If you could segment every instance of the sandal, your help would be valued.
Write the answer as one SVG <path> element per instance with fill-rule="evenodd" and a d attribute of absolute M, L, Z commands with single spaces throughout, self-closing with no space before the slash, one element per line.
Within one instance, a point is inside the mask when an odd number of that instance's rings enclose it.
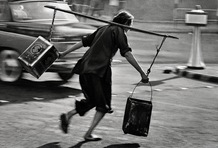
<path fill-rule="evenodd" d="M 96 135 L 88 135 L 90 136 L 86 136 L 84 137 L 85 141 L 98 141 L 102 140 L 102 138 Z"/>
<path fill-rule="evenodd" d="M 61 129 L 65 134 L 68 133 L 68 128 L 69 124 L 67 119 L 66 114 L 61 114 L 60 118 L 61 124 L 60 122 L 60 127 Z"/>

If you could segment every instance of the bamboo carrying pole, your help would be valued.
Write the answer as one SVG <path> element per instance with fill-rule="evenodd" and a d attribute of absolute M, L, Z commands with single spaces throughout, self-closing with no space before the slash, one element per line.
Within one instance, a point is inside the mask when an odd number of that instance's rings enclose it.
<path fill-rule="evenodd" d="M 48 8 L 64 12 L 76 15 L 87 18 L 98 21 L 110 24 L 119 26 L 124 27 L 131 30 L 132 31 L 144 33 L 158 36 L 169 38 L 175 39 L 179 39 L 180 38 L 173 36 L 164 34 L 154 33 L 156 32 L 147 31 L 139 29 L 124 25 L 117 23 L 104 20 L 100 19 L 90 16 L 86 15 L 76 12 L 62 9 L 58 8 L 54 6 L 46 6 L 44 7 Z"/>

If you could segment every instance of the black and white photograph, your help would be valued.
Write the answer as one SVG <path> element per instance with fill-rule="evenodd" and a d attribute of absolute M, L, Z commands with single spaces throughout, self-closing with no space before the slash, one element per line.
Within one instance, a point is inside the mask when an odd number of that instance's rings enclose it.
<path fill-rule="evenodd" d="M 218 148 L 218 0 L 0 0 L 0 144 L 0 148 Z"/>

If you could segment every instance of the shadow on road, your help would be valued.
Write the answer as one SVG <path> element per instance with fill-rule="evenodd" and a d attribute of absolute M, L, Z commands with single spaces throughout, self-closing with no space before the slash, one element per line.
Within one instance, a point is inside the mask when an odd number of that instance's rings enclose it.
<path fill-rule="evenodd" d="M 54 142 L 50 143 L 43 145 L 39 147 L 36 148 L 61 148 L 61 145 L 60 147 L 59 142 Z M 91 142 L 89 141 L 81 141 L 79 142 L 75 145 L 68 148 L 81 148 L 82 145 L 88 142 Z"/>
<path fill-rule="evenodd" d="M 150 81 L 150 82 L 152 86 L 156 86 L 159 85 L 164 84 L 164 81 L 166 81 L 174 79 L 181 78 L 178 76 L 175 76 L 168 78 L 155 81 Z M 147 83 L 141 83 L 137 86 L 149 86 L 149 84 Z M 138 83 L 134 84 L 135 85 Z"/>
<path fill-rule="evenodd" d="M 61 148 L 61 145 L 60 147 L 59 142 L 51 142 L 53 143 L 49 143 L 42 146 L 36 148 Z"/>
<path fill-rule="evenodd" d="M 37 82 L 24 79 L 23 79 L 16 83 L 0 83 L 0 92 L 1 96 L 0 100 L 2 100 L 6 101 L 10 103 L 19 103 L 29 101 L 37 101 L 35 100 L 42 101 L 47 101 L 56 99 L 65 98 L 69 97 L 69 95 L 73 95 L 73 96 L 77 95 L 81 93 L 81 90 L 72 88 L 70 87 L 64 86 L 62 85 L 66 83 L 62 81 L 51 81 Z M 6 103 L 1 103 L 0 101 L 0 105 L 5 104 L 8 104 Z"/>
<path fill-rule="evenodd" d="M 126 143 L 124 144 L 114 144 L 104 147 L 105 148 L 138 148 L 141 146 L 137 143 Z"/>
<path fill-rule="evenodd" d="M 162 84 L 166 81 L 174 79 L 181 78 L 178 76 L 174 76 L 169 78 L 159 80 L 157 81 L 151 81 L 151 85 L 154 86 L 161 85 Z"/>
<path fill-rule="evenodd" d="M 124 144 L 114 144 L 104 147 L 105 148 L 138 148 L 141 146 L 137 143 L 126 143 Z M 59 142 L 54 142 L 50 143 L 43 145 L 39 147 L 36 148 L 61 148 L 61 145 L 60 147 Z M 91 142 L 89 141 L 81 141 L 79 142 L 75 145 L 68 148 L 81 148 L 82 145 L 88 142 Z"/>
<path fill-rule="evenodd" d="M 137 143 L 126 143 L 124 144 L 114 144 L 104 147 L 105 148 L 138 148 L 141 146 Z M 69 148 L 81 148 L 81 147 L 84 143 L 91 142 L 89 141 L 82 141 L 80 142 L 75 145 Z"/>
<path fill-rule="evenodd" d="M 75 145 L 71 147 L 68 148 L 81 148 L 82 145 L 88 142 L 91 142 L 89 141 L 81 141 Z"/>

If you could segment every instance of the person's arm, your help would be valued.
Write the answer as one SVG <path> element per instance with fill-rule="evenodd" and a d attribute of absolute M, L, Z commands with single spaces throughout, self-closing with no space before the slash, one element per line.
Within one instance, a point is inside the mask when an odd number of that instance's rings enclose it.
<path fill-rule="evenodd" d="M 74 51 L 84 46 L 83 45 L 82 41 L 81 40 L 80 42 L 79 42 L 75 44 L 70 48 L 64 51 L 65 52 L 61 52 L 58 54 L 60 54 L 59 58 L 61 58 L 68 54 L 69 53 Z"/>
<path fill-rule="evenodd" d="M 147 83 L 149 80 L 147 76 L 136 60 L 135 58 L 130 51 L 129 51 L 125 53 L 125 57 L 130 64 L 140 73 L 142 80 L 141 81 L 145 83 Z"/>

